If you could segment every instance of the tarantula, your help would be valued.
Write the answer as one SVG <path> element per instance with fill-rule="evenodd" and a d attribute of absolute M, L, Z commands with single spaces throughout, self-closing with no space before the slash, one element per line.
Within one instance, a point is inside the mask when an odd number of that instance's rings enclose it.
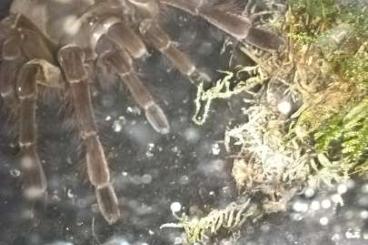
<path fill-rule="evenodd" d="M 115 76 L 124 82 L 136 102 L 145 111 L 145 115 L 152 128 L 163 135 L 169 133 L 170 128 L 169 123 L 162 109 L 156 102 L 135 71 L 133 60 L 143 58 L 148 54 L 147 45 L 155 48 L 170 60 L 174 67 L 191 79 L 205 77 L 195 66 L 185 53 L 181 52 L 159 24 L 163 8 L 176 8 L 195 16 L 201 17 L 211 24 L 239 41 L 245 41 L 260 48 L 274 50 L 280 47 L 282 40 L 273 33 L 254 26 L 252 21 L 255 16 L 249 17 L 249 3 L 244 12 L 232 12 L 230 7 L 234 1 L 223 1 L 219 4 L 209 0 L 14 0 L 11 6 L 9 15 L 1 21 L 0 30 L 1 59 L 0 72 L 0 87 L 1 97 L 5 105 L 15 110 L 18 117 L 18 138 L 21 154 L 21 167 L 25 177 L 24 194 L 26 198 L 38 198 L 45 193 L 47 186 L 46 177 L 37 150 L 36 109 L 41 91 L 56 89 L 70 95 L 64 97 L 70 99 L 79 128 L 80 136 L 86 150 L 86 162 L 89 181 L 95 188 L 95 193 L 100 212 L 108 223 L 112 224 L 118 220 L 120 215 L 118 200 L 111 181 L 107 161 L 98 135 L 91 98 L 90 87 L 99 72 Z"/>

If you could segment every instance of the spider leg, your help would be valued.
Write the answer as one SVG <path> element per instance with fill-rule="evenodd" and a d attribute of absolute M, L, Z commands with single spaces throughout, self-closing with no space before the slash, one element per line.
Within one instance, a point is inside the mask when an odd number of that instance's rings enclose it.
<path fill-rule="evenodd" d="M 15 105 L 16 99 L 16 95 L 15 86 L 16 82 L 17 74 L 22 65 L 24 61 L 24 57 L 22 55 L 19 45 L 19 39 L 15 37 L 11 37 L 3 42 L 2 47 L 2 52 L 1 56 L 2 60 L 0 68 L 0 93 L 2 98 L 9 103 L 4 103 L 11 107 Z"/>
<path fill-rule="evenodd" d="M 141 32 L 152 45 L 169 59 L 174 66 L 183 74 L 187 76 L 193 80 L 200 80 L 211 81 L 208 75 L 199 71 L 188 56 L 177 48 L 174 43 L 166 32 L 153 20 L 148 19 L 141 24 L 140 28 Z"/>
<path fill-rule="evenodd" d="M 117 23 L 109 28 L 107 34 L 111 40 L 112 39 L 120 48 L 125 48 L 129 53 L 129 54 L 135 58 L 140 58 L 148 54 L 147 50 L 145 46 L 145 45 L 141 39 L 131 28 L 126 25 L 122 23 Z"/>
<path fill-rule="evenodd" d="M 259 48 L 267 50 L 278 50 L 283 45 L 284 41 L 277 35 L 271 32 L 254 26 L 251 18 L 249 18 L 240 14 L 235 14 L 217 7 L 212 7 L 207 5 L 207 1 L 203 0 L 159 0 L 161 3 L 175 8 L 180 9 L 193 15 L 201 17 L 219 29 L 227 33 L 238 40 L 247 42 Z"/>
<path fill-rule="evenodd" d="M 24 193 L 26 198 L 31 199 L 36 199 L 41 197 L 45 192 L 47 187 L 47 183 L 45 175 L 37 150 L 36 140 L 37 142 L 36 117 L 37 87 L 37 82 L 40 78 L 43 69 L 36 63 L 28 62 L 21 69 L 18 77 L 17 84 L 18 96 L 20 105 L 19 108 L 19 143 L 22 155 L 21 166 L 25 175 L 25 186 Z"/>
<path fill-rule="evenodd" d="M 166 134 L 170 132 L 170 127 L 167 118 L 162 109 L 154 100 L 152 95 L 142 82 L 137 76 L 133 66 L 133 61 L 129 54 L 123 50 L 117 51 L 112 51 L 108 50 L 101 54 L 98 62 L 100 66 L 103 66 L 107 69 L 112 68 L 114 71 L 121 79 L 127 87 L 138 105 L 145 110 L 145 115 L 148 121 L 153 128 L 158 132 L 162 134 Z M 110 40 L 102 39 L 101 43 L 107 42 Z"/>
<path fill-rule="evenodd" d="M 108 18 L 102 23 L 94 30 L 94 34 L 92 40 L 92 49 L 95 49 L 101 37 L 106 34 L 120 49 L 124 49 L 129 52 L 130 55 L 135 58 L 140 58 L 148 54 L 147 48 L 144 43 L 138 35 L 128 26 L 121 22 L 121 20 L 117 18 Z"/>
<path fill-rule="evenodd" d="M 250 20 L 252 24 L 253 23 L 259 18 L 266 15 L 272 14 L 272 11 L 266 10 L 260 11 L 256 13 L 256 9 L 257 5 L 254 2 L 254 0 L 248 0 L 244 9 L 242 13 L 243 16 L 247 16 Z"/>
<path fill-rule="evenodd" d="M 90 182 L 95 188 L 98 205 L 101 213 L 107 222 L 111 224 L 116 222 L 120 216 L 120 212 L 118 204 L 118 200 L 111 182 L 108 165 L 102 145 L 99 139 L 93 111 L 91 97 L 88 82 L 88 76 L 84 66 L 85 58 L 84 51 L 77 46 L 69 45 L 59 49 L 58 58 L 71 93 L 72 100 L 80 129 L 81 137 L 86 147 L 86 157 L 87 169 Z"/>

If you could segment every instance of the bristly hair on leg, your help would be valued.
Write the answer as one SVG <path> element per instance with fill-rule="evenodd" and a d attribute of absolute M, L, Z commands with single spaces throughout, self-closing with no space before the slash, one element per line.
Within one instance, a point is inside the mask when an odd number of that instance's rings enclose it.
<path fill-rule="evenodd" d="M 225 12 L 229 12 L 235 15 L 241 15 L 244 9 L 245 3 L 244 5 L 244 1 L 240 0 L 231 0 L 229 1 L 220 1 L 216 3 L 212 4 L 214 5 L 210 7 L 213 8 L 215 8 L 219 10 L 221 10 Z"/>

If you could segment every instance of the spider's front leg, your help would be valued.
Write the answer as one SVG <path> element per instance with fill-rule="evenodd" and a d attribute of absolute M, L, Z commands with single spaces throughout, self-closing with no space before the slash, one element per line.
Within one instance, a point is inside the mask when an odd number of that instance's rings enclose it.
<path fill-rule="evenodd" d="M 119 50 L 105 50 L 101 53 L 99 58 L 98 65 L 106 71 L 111 70 L 120 77 L 129 90 L 137 104 L 144 109 L 146 118 L 152 127 L 158 132 L 162 134 L 167 134 L 170 130 L 170 126 L 166 116 L 160 106 L 156 103 L 148 89 L 144 85 L 141 80 L 137 76 L 133 66 L 133 61 L 129 53 L 123 49 Z M 102 37 L 98 44 L 103 45 L 111 41 L 106 37 Z"/>
<path fill-rule="evenodd" d="M 72 100 L 80 129 L 81 136 L 86 148 L 86 160 L 89 179 L 93 186 L 95 187 L 97 200 L 100 211 L 107 222 L 111 224 L 116 222 L 120 216 L 120 212 L 118 204 L 118 200 L 112 184 L 110 180 L 110 175 L 108 165 L 102 145 L 99 139 L 93 111 L 91 97 L 88 82 L 88 75 L 84 66 L 84 61 L 85 55 L 83 50 L 77 46 L 71 45 L 67 45 L 60 49 L 58 54 L 58 58 L 65 76 L 67 82 L 68 82 L 71 93 Z"/>
<path fill-rule="evenodd" d="M 217 6 L 211 6 L 208 4 L 208 0 L 158 0 L 162 4 L 167 5 L 175 8 L 180 9 L 193 15 L 201 17 L 219 29 L 227 33 L 238 40 L 247 42 L 259 48 L 267 50 L 278 50 L 284 43 L 283 39 L 271 32 L 254 26 L 252 19 L 255 19 L 251 16 L 245 16 L 241 14 L 234 13 L 223 7 L 221 5 Z"/>
<path fill-rule="evenodd" d="M 158 20 L 160 6 L 158 1 L 152 0 L 127 0 L 137 9 L 141 16 L 144 20 L 140 24 L 139 29 L 141 34 L 145 37 L 145 39 L 159 51 L 169 59 L 176 69 L 177 69 L 184 75 L 190 77 L 193 81 L 200 80 L 204 80 L 209 81 L 210 79 L 207 74 L 200 72 L 196 67 L 190 58 L 183 52 L 178 49 L 175 44 L 171 39 L 169 35 L 161 28 L 157 20 Z"/>
<path fill-rule="evenodd" d="M 141 24 L 140 28 L 141 32 L 152 45 L 159 51 L 169 59 L 176 69 L 178 69 L 183 75 L 187 76 L 194 81 L 198 80 L 207 81 L 211 80 L 208 75 L 198 70 L 190 58 L 183 52 L 179 50 L 171 39 L 169 35 L 152 19 L 148 19 Z"/>
<path fill-rule="evenodd" d="M 36 199 L 41 197 L 45 192 L 47 187 L 47 183 L 44 171 L 37 151 L 36 141 L 36 112 L 37 90 L 37 82 L 42 79 L 42 67 L 34 61 L 30 61 L 22 67 L 18 76 L 17 87 L 20 106 L 19 107 L 19 119 L 20 123 L 19 128 L 19 143 L 22 155 L 21 166 L 25 176 L 25 182 L 24 193 L 26 198 L 31 199 Z"/>
<path fill-rule="evenodd" d="M 1 56 L 2 62 L 1 60 L 0 73 L 0 92 L 1 96 L 4 100 L 6 105 L 11 109 L 16 105 L 16 95 L 15 86 L 17 75 L 19 70 L 22 66 L 25 61 L 25 59 L 21 52 L 20 41 L 18 37 L 14 36 L 7 39 L 2 43 Z"/>

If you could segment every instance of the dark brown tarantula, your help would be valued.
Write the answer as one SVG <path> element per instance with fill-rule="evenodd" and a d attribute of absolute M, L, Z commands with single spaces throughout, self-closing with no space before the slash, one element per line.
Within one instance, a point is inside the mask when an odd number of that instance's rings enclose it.
<path fill-rule="evenodd" d="M 179 50 L 160 26 L 161 11 L 165 8 L 176 8 L 195 16 L 199 16 L 237 40 L 247 42 L 263 49 L 277 50 L 282 42 L 280 38 L 268 31 L 253 26 L 252 20 L 249 16 L 249 5 L 243 13 L 232 12 L 230 6 L 235 5 L 234 1 L 224 1 L 200 0 L 14 0 L 11 6 L 10 15 L 1 21 L 0 32 L 1 57 L 0 82 L 1 97 L 5 105 L 17 111 L 19 125 L 18 133 L 21 156 L 21 165 L 26 181 L 24 192 L 27 198 L 38 198 L 45 193 L 47 186 L 46 178 L 37 152 L 36 121 L 36 113 L 37 101 L 42 90 L 55 89 L 70 94 L 70 98 L 79 127 L 80 135 L 86 149 L 86 161 L 89 180 L 95 188 L 98 205 L 103 216 L 110 224 L 116 222 L 120 215 L 117 197 L 110 179 L 108 164 L 98 134 L 94 117 L 89 86 L 97 75 L 96 71 L 119 77 L 128 88 L 137 104 L 144 109 L 147 120 L 158 133 L 167 134 L 170 128 L 168 121 L 163 111 L 146 88 L 135 72 L 133 60 L 144 57 L 147 53 L 146 45 L 154 47 L 170 60 L 173 65 L 183 74 L 191 79 L 198 79 L 204 76 L 196 68 L 187 55 Z"/>

